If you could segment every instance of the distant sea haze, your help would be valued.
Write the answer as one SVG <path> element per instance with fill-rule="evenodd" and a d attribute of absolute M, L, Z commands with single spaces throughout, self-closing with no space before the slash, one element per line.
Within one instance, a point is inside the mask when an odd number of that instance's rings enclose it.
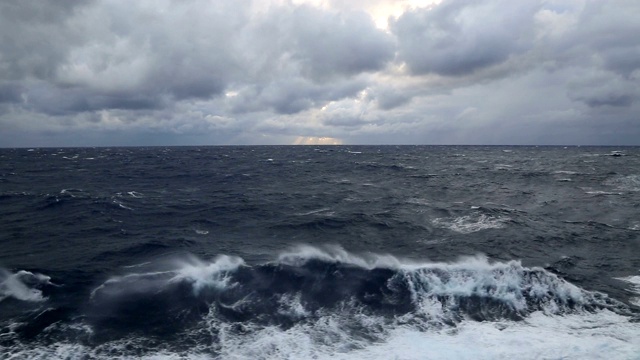
<path fill-rule="evenodd" d="M 434 146 L 338 146 L 292 146 L 0 149 L 0 358 L 7 359 L 442 359 L 550 358 L 579 359 L 638 359 L 640 352 L 640 217 L 640 148 L 582 147 Z"/>

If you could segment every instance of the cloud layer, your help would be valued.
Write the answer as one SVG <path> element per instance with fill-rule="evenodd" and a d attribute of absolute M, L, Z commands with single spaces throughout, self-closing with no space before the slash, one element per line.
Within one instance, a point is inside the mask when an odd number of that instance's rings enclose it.
<path fill-rule="evenodd" d="M 640 144 L 640 46 L 636 34 L 640 33 L 640 3 L 634 0 L 509 0 L 378 1 L 345 3 L 331 1 L 153 0 L 129 2 L 112 0 L 36 2 L 11 0 L 0 2 L 0 146 L 30 146 L 319 143 L 458 144 Z"/>

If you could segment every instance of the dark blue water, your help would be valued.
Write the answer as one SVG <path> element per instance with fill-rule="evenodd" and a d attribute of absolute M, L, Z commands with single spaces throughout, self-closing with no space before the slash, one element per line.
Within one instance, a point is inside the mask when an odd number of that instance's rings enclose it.
<path fill-rule="evenodd" d="M 495 357 L 640 359 L 640 148 L 551 147 L 355 146 L 319 147 L 225 147 L 0 149 L 0 358 L 202 358 L 206 359 L 305 358 L 491 359 Z"/>

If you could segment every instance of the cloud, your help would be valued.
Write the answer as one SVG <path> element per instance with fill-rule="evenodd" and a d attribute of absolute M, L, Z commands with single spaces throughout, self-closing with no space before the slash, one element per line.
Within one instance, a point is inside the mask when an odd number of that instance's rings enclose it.
<path fill-rule="evenodd" d="M 512 55 L 524 52 L 532 46 L 532 35 L 534 15 L 540 6 L 538 1 L 525 0 L 516 2 L 505 0 L 484 0 L 480 1 L 458 0 L 449 0 L 431 8 L 419 8 L 408 11 L 391 23 L 391 29 L 398 38 L 399 60 L 405 62 L 412 74 L 433 73 L 450 76 L 459 76 L 469 74 L 479 69 L 503 62 Z"/>
<path fill-rule="evenodd" d="M 0 4 L 0 144 L 82 144 L 247 144 L 292 142 L 302 138 L 332 138 L 348 143 L 638 143 L 640 128 L 636 115 L 640 109 L 640 47 L 636 39 L 640 29 L 640 2 L 633 0 L 476 0 L 444 0 L 440 1 L 386 0 L 344 2 L 300 0 L 217 0 L 143 0 L 134 2 L 97 0 L 44 2 L 6 1 Z"/>
<path fill-rule="evenodd" d="M 8 82 L 4 83 L 0 83 L 0 103 L 13 103 L 20 102 L 22 98 L 23 86 L 18 82 Z"/>
<path fill-rule="evenodd" d="M 354 12 L 342 13 L 321 11 L 307 6 L 296 8 L 287 18 L 292 22 L 286 32 L 291 37 L 293 58 L 300 61 L 303 73 L 313 79 L 322 80 L 342 75 L 350 76 L 364 72 L 380 70 L 392 59 L 394 52 L 394 44 L 390 36 L 376 28 L 370 16 L 362 12 Z"/>
<path fill-rule="evenodd" d="M 254 112 L 271 109 L 279 114 L 294 114 L 308 109 L 312 107 L 320 107 L 329 102 L 353 96 L 366 87 L 367 83 L 365 79 L 361 78 L 339 80 L 329 83 L 317 83 L 302 77 L 285 78 L 260 86 L 253 86 L 243 89 L 236 95 L 231 97 L 229 101 L 234 113 Z"/>
<path fill-rule="evenodd" d="M 636 20 L 640 10 L 640 2 L 629 0 L 622 0 L 614 2 L 605 1 L 601 2 L 587 2 L 580 18 L 580 26 L 576 28 L 574 36 L 579 41 L 588 46 L 595 56 L 596 61 L 602 60 L 606 68 L 619 74 L 627 76 L 640 69 L 640 48 L 636 34 L 640 32 L 640 23 Z"/>
<path fill-rule="evenodd" d="M 2 1 L 0 5 L 0 78 L 4 81 L 18 81 L 26 78 L 49 79 L 53 78 L 60 63 L 64 61 L 67 53 L 79 41 L 79 37 L 67 23 L 78 11 L 91 3 L 87 2 L 66 1 L 46 2 L 18 1 Z"/>
<path fill-rule="evenodd" d="M 589 74 L 589 76 L 580 78 L 568 85 L 568 95 L 571 100 L 583 102 L 591 107 L 610 106 L 628 107 L 634 101 L 640 97 L 640 92 L 636 81 L 629 81 L 614 73 L 605 72 L 594 74 Z"/>

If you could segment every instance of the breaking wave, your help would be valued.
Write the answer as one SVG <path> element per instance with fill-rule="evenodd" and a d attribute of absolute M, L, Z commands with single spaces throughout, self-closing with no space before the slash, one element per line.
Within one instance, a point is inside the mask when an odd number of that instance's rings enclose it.
<path fill-rule="evenodd" d="M 7 270 L 0 268 L 0 302 L 6 299 L 11 298 L 22 301 L 36 302 L 40 302 L 45 300 L 40 289 L 43 285 L 52 285 L 50 277 L 45 275 L 22 270 L 12 273 Z"/>
<path fill-rule="evenodd" d="M 589 358 L 595 350 L 602 356 L 609 351 L 631 354 L 639 349 L 633 340 L 640 332 L 632 323 L 628 307 L 600 293 L 584 290 L 541 268 L 527 268 L 518 261 L 493 262 L 483 256 L 467 257 L 451 263 L 409 261 L 394 256 L 370 253 L 355 254 L 336 246 L 313 247 L 304 245 L 283 252 L 272 262 L 250 265 L 237 256 L 219 256 L 208 262 L 193 257 L 161 263 L 148 263 L 133 267 L 136 271 L 107 279 L 91 292 L 85 309 L 74 329 L 60 329 L 59 340 L 54 346 L 43 343 L 22 345 L 18 336 L 10 347 L 9 358 L 121 357 L 235 359 L 352 358 L 388 358 L 388 353 L 403 359 L 442 358 L 491 358 L 517 355 L 523 345 L 535 348 L 532 357 L 546 357 L 556 354 Z M 55 325 L 42 331 L 50 342 Z M 574 344 L 572 349 L 563 348 L 565 344 Z M 41 300 L 35 292 L 31 298 Z"/>

